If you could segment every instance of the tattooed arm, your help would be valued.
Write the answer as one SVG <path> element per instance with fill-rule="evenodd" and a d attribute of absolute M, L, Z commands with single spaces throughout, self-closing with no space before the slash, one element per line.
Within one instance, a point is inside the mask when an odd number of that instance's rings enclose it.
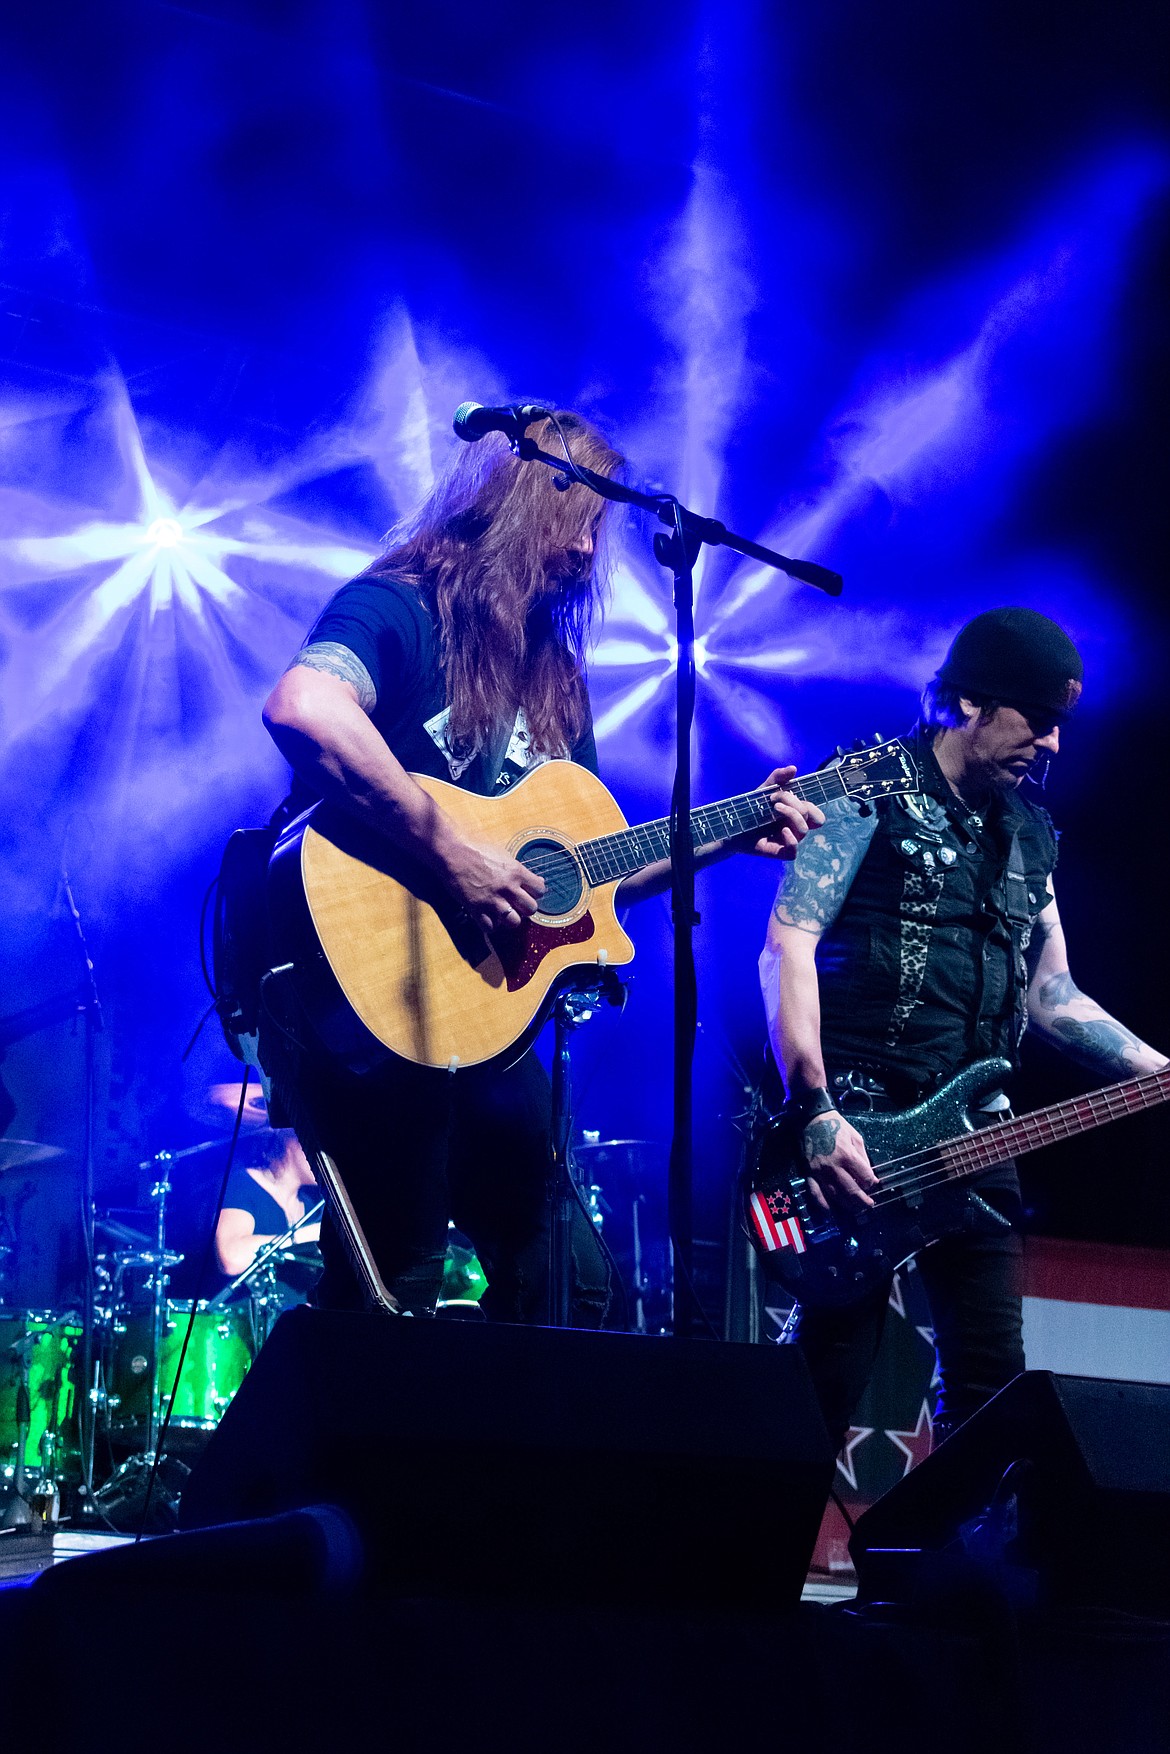
<path fill-rule="evenodd" d="M 839 800 L 826 806 L 824 826 L 809 833 L 781 878 L 760 963 L 760 976 L 771 1045 L 791 1098 L 826 1088 L 826 1077 L 820 1042 L 820 1008 L 815 954 L 820 937 L 836 918 L 872 838 L 876 823 L 874 815 L 862 816 L 850 800 Z M 876 1184 L 860 1134 L 838 1112 L 819 1113 L 804 1130 L 802 1145 L 810 1168 L 817 1173 L 809 1188 L 822 1206 L 833 1200 L 871 1205 L 868 1189 Z"/>
<path fill-rule="evenodd" d="M 1028 993 L 1028 1025 L 1053 1045 L 1107 1082 L 1161 1069 L 1167 1062 L 1166 1057 L 1151 1048 L 1078 988 L 1070 974 L 1064 934 L 1055 899 L 1044 910 L 1037 921 L 1030 950 L 1031 975 Z"/>
<path fill-rule="evenodd" d="M 303 649 L 273 689 L 264 709 L 264 723 L 285 758 L 316 792 L 380 833 L 428 867 L 486 931 L 516 926 L 535 910 L 545 883 L 501 849 L 468 841 L 441 808 L 403 768 L 369 718 L 378 701 L 368 669 L 350 649 L 334 642 L 316 642 Z"/>

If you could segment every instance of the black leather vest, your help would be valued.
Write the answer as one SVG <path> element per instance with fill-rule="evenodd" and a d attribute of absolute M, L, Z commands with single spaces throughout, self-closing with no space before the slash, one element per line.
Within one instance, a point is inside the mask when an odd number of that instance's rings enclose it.
<path fill-rule="evenodd" d="M 923 792 L 877 802 L 877 828 L 837 919 L 820 941 L 817 958 L 822 1014 L 821 1040 L 827 1067 L 860 1067 L 888 1077 L 906 1092 L 929 1089 L 975 1059 L 1000 1054 L 1015 1063 L 1026 1019 L 1026 951 L 1036 917 L 1051 899 L 1048 882 L 1056 857 L 1056 838 L 1046 813 L 1013 793 L 993 800 L 985 821 L 967 811 L 940 773 L 926 734 L 919 730 L 910 741 L 921 766 Z"/>

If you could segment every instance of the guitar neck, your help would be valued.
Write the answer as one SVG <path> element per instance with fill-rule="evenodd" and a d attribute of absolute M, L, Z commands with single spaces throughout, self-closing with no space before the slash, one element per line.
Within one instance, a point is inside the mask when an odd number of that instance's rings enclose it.
<path fill-rule="evenodd" d="M 595 886 L 622 878 L 670 856 L 670 819 L 665 817 L 578 844 L 577 851 L 589 882 Z M 751 831 L 766 828 L 773 820 L 773 791 L 763 787 L 690 812 L 691 843 L 696 849 Z M 837 768 L 830 767 L 792 780 L 786 788 L 801 799 L 819 805 L 855 791 Z"/>
<path fill-rule="evenodd" d="M 1023 1154 L 1170 1101 L 1170 1066 L 1157 1072 L 1121 1082 L 1024 1115 L 1012 1121 L 982 1129 L 971 1135 L 949 1141 L 939 1149 L 951 1175 L 956 1178 L 973 1175 L 1012 1156 Z"/>

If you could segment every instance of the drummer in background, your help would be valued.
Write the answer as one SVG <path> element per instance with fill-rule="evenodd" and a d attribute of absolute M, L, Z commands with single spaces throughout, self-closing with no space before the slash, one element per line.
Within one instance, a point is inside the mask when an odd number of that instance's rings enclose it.
<path fill-rule="evenodd" d="M 318 1202 L 317 1185 L 305 1155 L 291 1130 L 278 1128 L 256 1136 L 249 1142 L 253 1165 L 232 1170 L 216 1228 L 215 1242 L 218 1265 L 225 1275 L 234 1278 L 248 1269 L 260 1249 L 300 1221 Z M 320 1233 L 319 1221 L 297 1230 L 296 1244 L 316 1243 Z"/>

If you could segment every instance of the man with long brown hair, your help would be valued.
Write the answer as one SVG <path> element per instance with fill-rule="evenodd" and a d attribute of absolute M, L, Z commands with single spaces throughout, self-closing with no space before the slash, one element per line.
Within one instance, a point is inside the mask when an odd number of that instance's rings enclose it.
<path fill-rule="evenodd" d="M 265 724 L 294 770 L 293 810 L 328 799 L 422 863 L 487 933 L 513 931 L 536 911 L 544 882 L 502 848 L 471 841 L 410 775 L 427 774 L 488 796 L 500 793 L 540 761 L 566 757 L 598 771 L 583 661 L 590 629 L 604 591 L 605 569 L 599 553 L 606 504 L 581 484 L 563 485 L 548 469 L 520 462 L 498 433 L 461 450 L 422 507 L 393 532 L 386 552 L 331 600 L 265 706 Z M 490 1281 L 485 1307 L 507 1320 L 542 1320 L 547 1300 L 547 1185 L 550 1121 L 548 1080 L 532 1052 L 510 1068 L 467 1067 L 456 1075 L 395 1061 L 358 1079 L 320 1055 L 304 1056 L 297 1070 L 298 1096 L 322 1146 L 337 1162 L 387 1286 L 405 1309 L 434 1310 L 450 1218 L 474 1240 Z M 567 442 L 577 463 L 610 477 L 622 460 L 594 427 L 573 413 L 562 412 L 532 428 L 543 449 Z M 592 1229 L 583 1213 L 573 1245 L 577 1320 L 601 1322 L 607 1301 L 606 1276 Z M 773 827 L 751 845 L 770 856 L 790 857 L 819 811 L 780 792 Z M 356 1284 L 327 1227 L 322 1302 L 355 1302 Z M 621 904 L 665 889 L 670 869 L 661 863 L 624 880 Z M 739 842 L 702 850 L 700 863 L 735 849 Z M 780 788 L 794 769 L 775 770 L 767 782 Z"/>

